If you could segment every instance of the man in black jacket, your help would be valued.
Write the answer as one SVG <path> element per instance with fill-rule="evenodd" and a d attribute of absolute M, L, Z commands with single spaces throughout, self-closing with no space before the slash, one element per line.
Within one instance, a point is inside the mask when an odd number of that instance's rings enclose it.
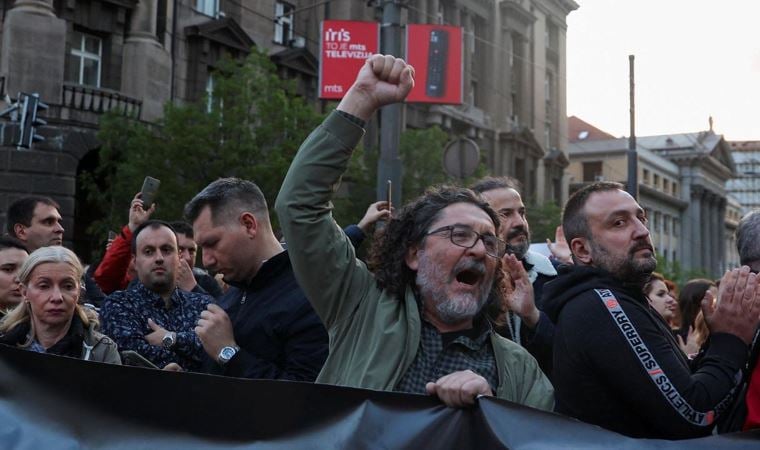
<path fill-rule="evenodd" d="M 322 367 L 328 353 L 328 337 L 323 325 L 295 280 L 288 254 L 273 234 L 265 198 L 259 188 L 253 182 L 232 178 L 224 178 L 211 183 L 185 206 L 185 214 L 193 226 L 196 244 L 202 249 L 202 260 L 205 267 L 223 275 L 225 280 L 231 287 L 216 305 L 212 304 L 202 314 L 195 329 L 209 358 L 205 367 L 207 372 L 247 378 L 313 381 Z"/>
<path fill-rule="evenodd" d="M 679 349 L 666 324 L 649 306 L 641 288 L 657 266 L 644 212 L 637 202 L 616 183 L 602 182 L 592 184 L 575 193 L 567 202 L 563 216 L 564 231 L 576 265 L 561 268 L 559 277 L 545 286 L 546 311 L 555 324 L 553 381 L 555 386 L 557 411 L 633 437 L 676 439 L 702 436 L 710 433 L 718 416 L 725 410 L 737 385 L 740 370 L 747 358 L 747 350 L 760 316 L 760 299 L 755 296 L 758 278 L 745 267 L 731 271 L 724 276 L 717 299 L 706 298 L 702 308 L 711 334 L 708 347 L 698 360 L 691 363 Z"/>

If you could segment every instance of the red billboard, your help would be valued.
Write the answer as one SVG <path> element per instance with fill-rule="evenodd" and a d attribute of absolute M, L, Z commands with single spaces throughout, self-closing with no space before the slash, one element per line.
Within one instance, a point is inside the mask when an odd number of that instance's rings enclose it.
<path fill-rule="evenodd" d="M 429 24 L 408 24 L 407 29 L 406 44 L 406 61 L 415 68 L 415 86 L 407 97 L 406 102 L 449 104 L 462 104 L 462 31 L 460 27 Z"/>
<path fill-rule="evenodd" d="M 321 46 L 319 82 L 319 97 L 323 99 L 341 99 L 353 83 L 359 70 L 368 58 L 379 51 L 379 24 L 374 22 L 332 20 L 322 21 L 321 32 Z"/>

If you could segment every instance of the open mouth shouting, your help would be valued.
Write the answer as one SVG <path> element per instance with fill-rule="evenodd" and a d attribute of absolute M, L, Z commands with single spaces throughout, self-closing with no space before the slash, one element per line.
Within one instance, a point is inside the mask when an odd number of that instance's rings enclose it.
<path fill-rule="evenodd" d="M 486 274 L 485 263 L 473 261 L 469 261 L 465 261 L 457 265 L 454 270 L 455 276 L 454 277 L 458 284 L 464 287 L 475 287 L 480 284 L 485 277 Z"/>

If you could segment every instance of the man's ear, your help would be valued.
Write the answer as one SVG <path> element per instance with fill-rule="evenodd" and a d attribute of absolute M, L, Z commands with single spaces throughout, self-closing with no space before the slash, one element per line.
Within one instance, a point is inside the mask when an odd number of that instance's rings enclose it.
<path fill-rule="evenodd" d="M 23 241 L 26 241 L 27 236 L 26 235 L 26 229 L 27 227 L 20 223 L 16 223 L 13 228 L 14 232 L 16 238 Z"/>
<path fill-rule="evenodd" d="M 593 261 L 592 259 L 590 246 L 586 238 L 582 237 L 578 237 L 571 240 L 570 244 L 570 248 L 573 256 L 580 262 L 585 265 L 591 265 Z"/>
<path fill-rule="evenodd" d="M 239 222 L 244 228 L 246 233 L 251 239 L 255 239 L 258 229 L 258 222 L 255 216 L 250 212 L 243 212 L 239 217 Z"/>
<path fill-rule="evenodd" d="M 418 250 L 418 246 L 411 246 L 407 251 L 405 258 L 406 265 L 413 271 L 417 270 L 419 265 Z"/>

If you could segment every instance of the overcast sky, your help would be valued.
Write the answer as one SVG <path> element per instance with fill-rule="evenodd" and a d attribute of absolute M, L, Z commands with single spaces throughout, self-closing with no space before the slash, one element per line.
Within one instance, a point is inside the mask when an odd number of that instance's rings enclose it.
<path fill-rule="evenodd" d="M 636 110 L 636 134 L 640 136 L 701 131 L 708 129 L 708 116 L 714 117 L 714 131 L 731 140 L 760 140 L 760 0 L 575 0 L 581 6 L 567 17 L 567 112 L 580 118 L 616 136 L 628 136 L 629 130 L 628 54 L 635 54 Z"/>

